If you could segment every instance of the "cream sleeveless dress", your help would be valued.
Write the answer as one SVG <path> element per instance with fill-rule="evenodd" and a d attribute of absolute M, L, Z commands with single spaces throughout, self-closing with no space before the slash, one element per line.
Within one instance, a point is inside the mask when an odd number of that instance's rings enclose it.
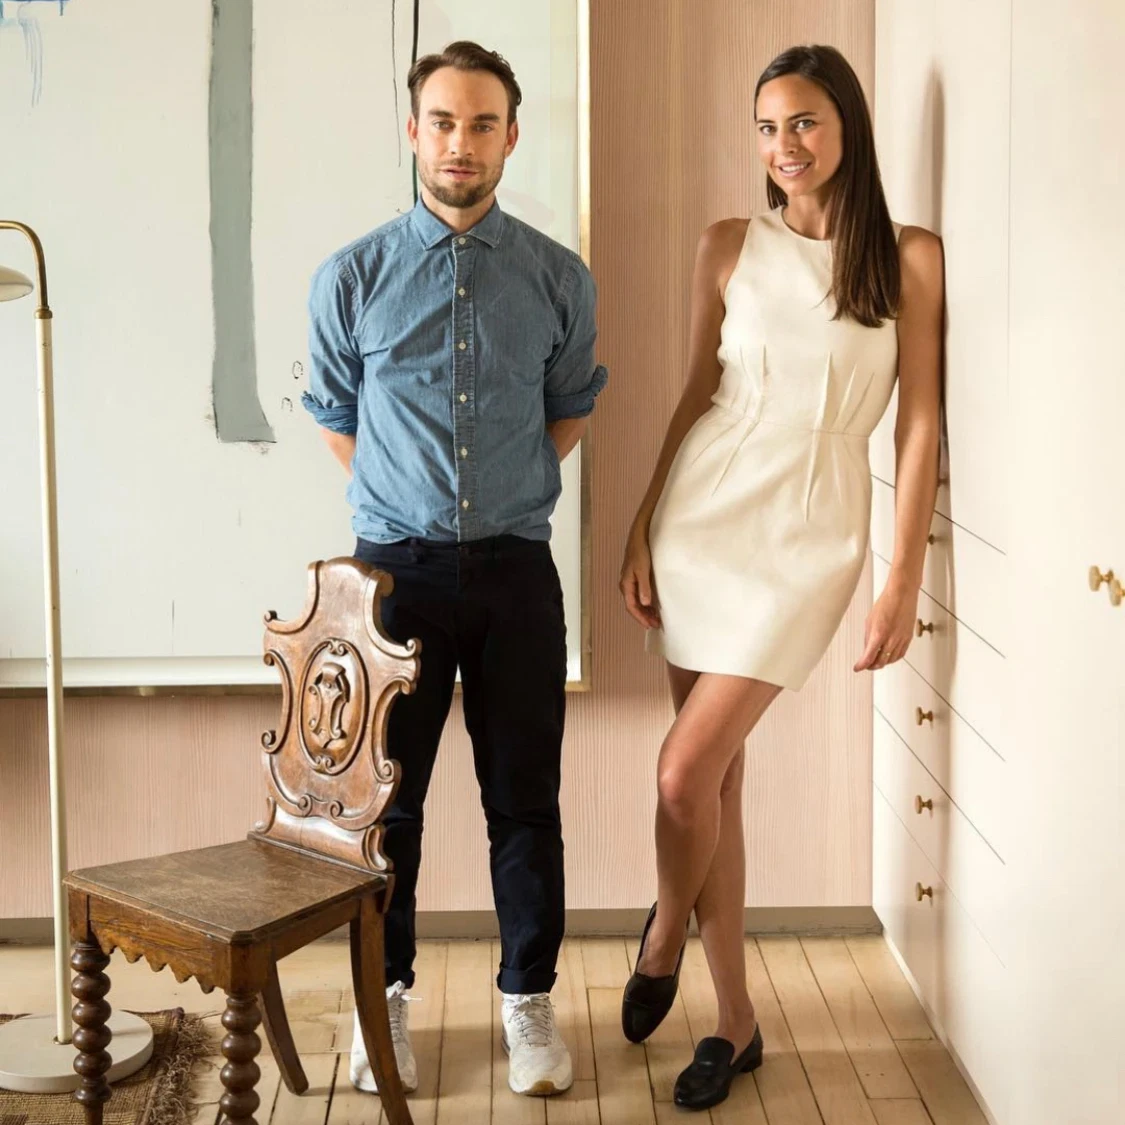
<path fill-rule="evenodd" d="M 807 239 L 788 228 L 778 208 L 750 220 L 740 256 L 727 285 L 719 357 L 723 372 L 710 409 L 691 428 L 678 451 L 649 528 L 653 575 L 663 628 L 647 632 L 646 647 L 684 669 L 748 676 L 793 690 L 801 688 L 831 642 L 857 587 L 868 546 L 871 494 L 868 439 L 888 406 L 897 372 L 896 322 L 869 329 L 850 319 L 832 320 L 832 242 Z"/>

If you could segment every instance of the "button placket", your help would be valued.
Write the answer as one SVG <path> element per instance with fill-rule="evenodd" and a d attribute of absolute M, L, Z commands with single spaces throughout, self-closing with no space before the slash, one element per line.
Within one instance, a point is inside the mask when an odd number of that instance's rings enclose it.
<path fill-rule="evenodd" d="M 478 538 L 480 534 L 480 520 L 477 511 L 477 466 L 475 456 L 475 393 L 476 371 L 474 342 L 473 280 L 476 246 L 473 240 L 460 237 L 451 242 L 454 263 L 453 297 L 453 444 L 457 454 L 455 458 L 456 484 L 456 517 L 459 538 L 464 541 Z"/>

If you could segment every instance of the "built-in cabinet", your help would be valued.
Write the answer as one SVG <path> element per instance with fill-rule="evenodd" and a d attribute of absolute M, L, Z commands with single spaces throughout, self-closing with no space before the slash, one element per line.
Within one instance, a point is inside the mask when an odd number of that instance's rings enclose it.
<path fill-rule="evenodd" d="M 895 220 L 927 226 L 942 235 L 946 257 L 947 318 L 943 457 L 914 640 L 904 662 L 876 675 L 873 759 L 873 902 L 894 952 L 988 1113 L 998 1125 L 1118 1125 L 1125 1117 L 1122 1100 L 1125 984 L 1120 886 L 1125 739 L 1125 605 L 1116 605 L 1115 578 L 1125 579 L 1125 139 L 1118 123 L 1125 108 L 1125 6 L 1117 0 L 1079 0 L 1066 7 L 1044 0 L 878 0 L 876 42 L 876 128 L 884 181 Z M 894 553 L 893 409 L 874 439 L 872 533 L 876 591 Z"/>

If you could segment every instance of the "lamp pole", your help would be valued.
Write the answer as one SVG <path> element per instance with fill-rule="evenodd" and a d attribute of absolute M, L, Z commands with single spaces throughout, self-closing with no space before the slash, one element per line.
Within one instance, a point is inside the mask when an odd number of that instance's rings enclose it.
<path fill-rule="evenodd" d="M 53 316 L 48 303 L 45 258 L 40 240 L 31 228 L 20 222 L 0 219 L 0 230 L 14 230 L 24 235 L 34 248 L 39 302 L 35 310 L 37 353 L 44 594 L 46 617 L 46 669 L 53 901 L 56 1016 L 25 1016 L 0 1027 L 0 1087 L 27 1093 L 57 1093 L 75 1089 L 81 1081 L 74 1069 L 75 1050 L 71 1043 L 68 904 L 62 880 L 68 869 L 63 761 L 63 693 L 57 529 L 52 333 Z M 113 1038 L 114 1059 L 105 1079 L 111 1083 L 139 1070 L 153 1054 L 153 1030 L 146 1021 L 130 1013 L 113 1012 L 107 1024 Z M 20 273 L 0 266 L 0 301 L 26 296 L 36 285 Z"/>
<path fill-rule="evenodd" d="M 67 901 L 62 881 L 67 869 L 64 778 L 62 764 L 63 742 L 63 706 L 55 454 L 52 331 L 53 314 L 49 308 L 45 259 L 40 239 L 30 227 L 18 222 L 0 219 L 0 230 L 9 229 L 22 233 L 32 245 L 36 261 L 39 303 L 35 311 L 37 350 L 44 591 L 46 618 L 47 707 L 55 958 L 57 1041 L 61 1044 L 71 1041 L 72 1024 L 69 1008 L 69 931 Z"/>

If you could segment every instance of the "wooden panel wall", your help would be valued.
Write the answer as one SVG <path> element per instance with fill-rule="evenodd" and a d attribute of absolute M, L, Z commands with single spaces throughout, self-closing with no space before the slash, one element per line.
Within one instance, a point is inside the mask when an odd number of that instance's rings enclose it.
<path fill-rule="evenodd" d="M 757 74 L 775 53 L 796 42 L 829 42 L 849 55 L 871 97 L 874 47 L 874 0 L 592 0 L 592 266 L 600 287 L 600 355 L 612 373 L 592 427 L 594 691 L 569 700 L 564 796 L 569 906 L 579 909 L 647 906 L 655 890 L 652 833 L 655 755 L 672 715 L 660 663 L 643 652 L 642 635 L 622 610 L 616 588 L 623 540 L 680 389 L 685 362 L 690 269 L 699 232 L 710 222 L 765 206 L 764 173 L 755 159 L 750 99 Z M 237 838 L 259 814 L 258 734 L 274 722 L 274 704 L 266 699 L 226 698 L 73 700 L 68 707 L 72 867 Z M 864 905 L 870 902 L 871 705 L 869 680 L 852 674 L 871 597 L 867 579 L 831 651 L 802 694 L 782 697 L 754 736 L 745 802 L 748 852 L 748 906 Z M 0 702 L 0 917 L 43 916 L 50 911 L 43 705 L 35 701 Z M 456 704 L 430 794 L 420 908 L 447 911 L 490 908 L 486 839 L 467 740 Z"/>

